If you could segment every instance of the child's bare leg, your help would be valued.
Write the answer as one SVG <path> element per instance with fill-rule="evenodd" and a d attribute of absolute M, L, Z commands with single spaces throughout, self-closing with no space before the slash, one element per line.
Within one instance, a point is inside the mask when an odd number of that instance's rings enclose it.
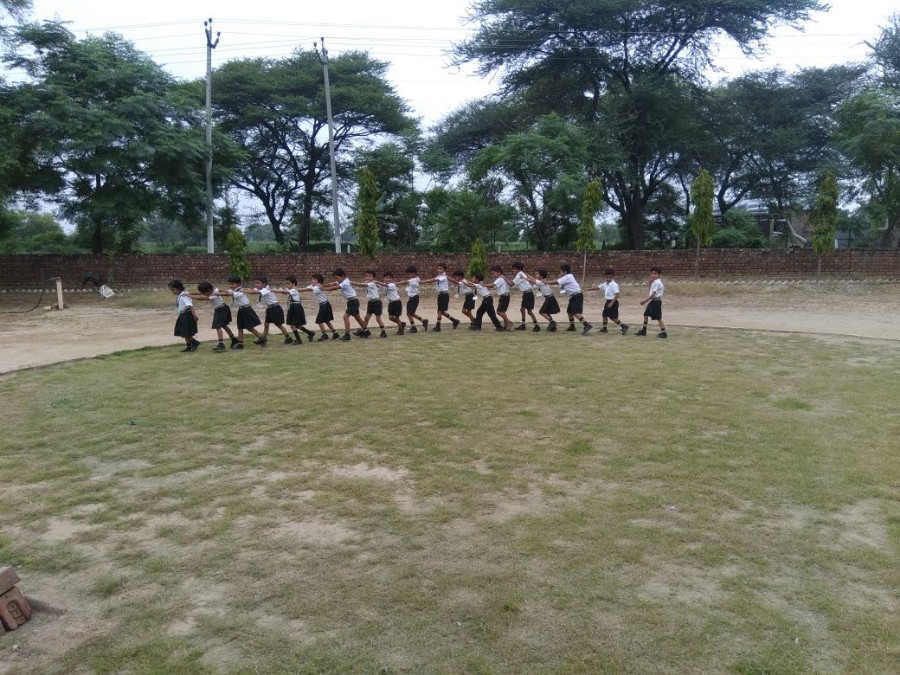
<path fill-rule="evenodd" d="M 235 339 L 235 336 L 230 326 L 225 326 L 223 329 L 228 336 L 232 339 Z M 222 339 L 220 334 L 220 340 Z"/>
<path fill-rule="evenodd" d="M 217 334 L 217 338 L 219 342 L 223 342 L 223 329 L 221 328 L 217 328 L 216 330 Z"/>
<path fill-rule="evenodd" d="M 349 332 L 350 328 L 350 315 L 346 313 L 344 313 L 343 318 L 343 320 L 345 331 Z"/>

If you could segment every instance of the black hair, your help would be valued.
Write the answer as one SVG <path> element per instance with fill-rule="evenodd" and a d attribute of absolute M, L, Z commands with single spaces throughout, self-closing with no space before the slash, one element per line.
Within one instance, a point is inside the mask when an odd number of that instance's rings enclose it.
<path fill-rule="evenodd" d="M 288 275 L 285 277 L 285 281 L 289 282 L 295 285 L 297 284 L 297 279 L 296 275 Z"/>
<path fill-rule="evenodd" d="M 264 275 L 257 275 L 253 277 L 253 281 L 258 281 L 262 283 L 264 286 L 268 284 L 268 280 L 266 276 Z"/>
<path fill-rule="evenodd" d="M 373 269 L 366 269 L 365 272 L 365 274 L 369 274 L 370 275 L 374 278 L 376 275 L 377 277 L 376 271 Z"/>
<path fill-rule="evenodd" d="M 548 276 L 548 272 L 545 268 L 541 268 L 537 270 L 537 272 L 538 276 L 542 279 L 546 278 Z"/>
<path fill-rule="evenodd" d="M 436 267 L 440 268 L 446 271 L 448 267 L 447 264 L 448 263 L 440 262 L 442 263 L 437 263 Z"/>
<path fill-rule="evenodd" d="M 502 266 L 498 265 L 494 264 L 496 265 L 492 265 L 489 269 L 491 271 L 495 271 L 501 274 L 502 275 L 503 274 L 503 270 Z"/>
<path fill-rule="evenodd" d="M 169 289 L 175 289 L 179 291 L 184 291 L 184 286 L 182 282 L 177 279 L 172 279 L 168 284 Z"/>
<path fill-rule="evenodd" d="M 604 275 L 614 276 L 614 272 L 613 268 L 609 267 L 606 267 L 604 271 Z"/>
<path fill-rule="evenodd" d="M 652 272 L 656 272 L 656 273 L 661 275 L 662 269 L 661 271 L 661 267 L 657 266 L 652 266 L 650 271 Z"/>
<path fill-rule="evenodd" d="M 199 292 L 206 294 L 213 292 L 213 285 L 208 281 L 201 281 L 197 287 Z"/>
<path fill-rule="evenodd" d="M 236 274 L 232 274 L 228 276 L 227 281 L 230 283 L 235 283 L 240 285 L 242 282 L 240 275 Z"/>
<path fill-rule="evenodd" d="M 416 266 L 414 265 L 410 265 L 406 268 L 405 272 L 408 274 L 417 274 L 418 271 Z"/>
<path fill-rule="evenodd" d="M 571 272 L 571 266 L 568 264 L 561 264 L 560 266 L 560 270 L 566 274 L 570 274 Z"/>
<path fill-rule="evenodd" d="M 524 266 L 522 262 L 520 261 L 516 261 L 512 263 L 512 268 L 520 271 L 524 270 Z"/>
<path fill-rule="evenodd" d="M 453 272 L 453 276 L 464 278 L 465 274 L 463 270 L 462 269 L 458 269 Z"/>
<path fill-rule="evenodd" d="M 345 271 L 343 268 L 339 267 L 335 268 L 333 272 L 333 276 L 346 276 Z"/>
<path fill-rule="evenodd" d="M 384 271 L 382 276 L 384 277 L 388 277 L 393 278 L 394 276 L 392 272 L 393 271 Z"/>
<path fill-rule="evenodd" d="M 324 283 L 324 276 L 320 273 L 315 273 L 311 275 L 311 278 L 315 279 L 319 284 Z"/>
<path fill-rule="evenodd" d="M 480 282 L 484 280 L 484 274 L 480 272 L 475 272 L 474 274 L 473 272 L 473 277 L 475 280 Z"/>

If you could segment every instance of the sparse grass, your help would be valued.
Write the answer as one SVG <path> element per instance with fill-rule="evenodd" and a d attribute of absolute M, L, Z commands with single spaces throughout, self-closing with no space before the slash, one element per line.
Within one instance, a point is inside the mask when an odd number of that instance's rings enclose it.
<path fill-rule="evenodd" d="M 897 439 L 900 435 L 900 357 L 892 344 L 683 329 L 667 341 L 616 336 L 444 334 L 217 354 L 148 350 L 8 376 L 0 381 L 6 416 L 0 466 L 0 564 L 16 565 L 28 595 L 69 609 L 64 618 L 41 615 L 16 633 L 16 643 L 0 637 L 0 659 L 30 672 L 78 670 L 364 672 L 891 672 L 900 657 L 900 519 Z M 66 642 L 46 642 L 64 622 L 92 627 Z"/>

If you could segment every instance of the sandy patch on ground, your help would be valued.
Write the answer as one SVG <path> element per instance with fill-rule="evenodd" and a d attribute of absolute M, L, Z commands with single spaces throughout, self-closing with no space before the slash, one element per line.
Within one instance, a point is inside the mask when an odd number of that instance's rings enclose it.
<path fill-rule="evenodd" d="M 792 283 L 754 282 L 737 284 L 673 281 L 668 283 L 663 316 L 673 334 L 681 327 L 706 327 L 746 330 L 781 331 L 892 340 L 900 340 L 900 284 L 855 282 Z M 181 340 L 172 335 L 174 316 L 171 309 L 131 309 L 93 297 L 79 297 L 70 309 L 47 312 L 40 308 L 27 314 L 4 313 L 4 330 L 0 335 L 0 373 L 103 355 L 119 351 L 179 344 Z M 634 284 L 622 286 L 620 317 L 634 327 L 641 323 L 642 309 L 638 302 L 645 296 L 645 287 Z M 602 307 L 597 291 L 587 286 L 586 315 L 589 321 L 599 324 Z M 5 295 L 0 301 L 0 312 L 26 309 L 33 300 Z M 208 307 L 200 306 L 200 340 L 213 340 Z M 419 314 L 433 322 L 436 311 L 432 296 L 420 305 Z M 519 319 L 518 298 L 514 297 L 509 315 L 514 321 Z M 451 301 L 451 314 L 459 316 L 459 301 Z M 337 313 L 343 304 L 336 297 L 333 303 Z M 341 321 L 339 314 L 334 325 L 339 326 Z"/>

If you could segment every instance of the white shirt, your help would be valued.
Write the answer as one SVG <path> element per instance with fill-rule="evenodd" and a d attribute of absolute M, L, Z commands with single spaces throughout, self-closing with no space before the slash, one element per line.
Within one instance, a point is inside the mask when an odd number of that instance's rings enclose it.
<path fill-rule="evenodd" d="M 272 306 L 277 305 L 279 301 L 275 293 L 267 286 L 263 286 L 263 287 L 259 289 L 260 300 L 268 306 Z"/>
<path fill-rule="evenodd" d="M 436 276 L 436 287 L 438 292 L 449 293 L 449 284 L 448 279 L 446 274 L 440 274 Z"/>
<path fill-rule="evenodd" d="M 420 278 L 416 276 L 410 279 L 409 279 L 406 287 L 407 295 L 410 298 L 418 296 L 419 292 Z"/>
<path fill-rule="evenodd" d="M 501 275 L 494 279 L 492 283 L 496 292 L 498 296 L 508 295 L 510 291 L 509 286 L 505 278 Z"/>
<path fill-rule="evenodd" d="M 295 288 L 290 288 L 287 290 L 289 302 L 293 304 L 297 304 L 301 302 L 301 298 L 299 290 Z"/>
<path fill-rule="evenodd" d="M 321 286 L 318 284 L 311 284 L 305 288 L 311 291 L 315 299 L 318 304 L 324 304 L 328 302 L 328 298 L 326 293 L 321 290 Z"/>
<path fill-rule="evenodd" d="M 400 300 L 400 296 L 395 283 L 390 281 L 386 286 L 385 293 L 387 300 L 391 302 Z"/>
<path fill-rule="evenodd" d="M 208 301 L 214 309 L 217 309 L 225 304 L 223 299 L 218 293 L 218 289 L 214 287 L 212 293 L 207 297 Z"/>
<path fill-rule="evenodd" d="M 357 297 L 357 294 L 349 278 L 344 278 L 339 284 L 339 289 L 342 296 L 346 299 L 352 299 Z"/>
<path fill-rule="evenodd" d="M 375 281 L 366 282 L 366 294 L 368 300 L 379 300 L 379 287 Z"/>
<path fill-rule="evenodd" d="M 604 294 L 605 300 L 609 301 L 614 300 L 616 296 L 620 291 L 619 285 L 613 279 L 613 281 L 597 285 L 598 287 Z"/>
<path fill-rule="evenodd" d="M 552 289 L 546 283 L 539 279 L 535 283 L 540 294 L 545 297 L 549 297 L 553 295 Z"/>
<path fill-rule="evenodd" d="M 569 273 L 558 279 L 557 282 L 561 288 L 561 292 L 566 295 L 573 295 L 581 293 L 582 291 L 573 274 Z"/>
<path fill-rule="evenodd" d="M 457 283 L 458 289 L 458 293 L 461 295 L 467 295 L 473 293 L 472 288 L 462 281 Z"/>
<path fill-rule="evenodd" d="M 177 298 L 176 304 L 178 312 L 182 313 L 192 307 L 193 307 L 193 303 L 191 298 L 187 290 L 183 290 L 185 291 L 180 292 Z"/>
<path fill-rule="evenodd" d="M 477 296 L 482 298 L 490 296 L 490 290 L 485 286 L 481 283 L 476 283 L 475 287 L 475 291 Z"/>
<path fill-rule="evenodd" d="M 231 291 L 233 300 L 233 304 L 237 305 L 239 308 L 246 307 L 250 307 L 250 302 L 246 295 L 241 287 L 237 287 Z"/>
<path fill-rule="evenodd" d="M 527 292 L 531 292 L 532 288 L 531 284 L 526 277 L 524 271 L 520 271 L 516 273 L 516 274 L 512 282 L 516 288 L 524 293 Z"/>
<path fill-rule="evenodd" d="M 664 293 L 664 285 L 661 279 L 657 278 L 651 283 L 648 294 L 648 297 L 652 296 L 655 292 L 655 297 L 661 299 Z"/>

